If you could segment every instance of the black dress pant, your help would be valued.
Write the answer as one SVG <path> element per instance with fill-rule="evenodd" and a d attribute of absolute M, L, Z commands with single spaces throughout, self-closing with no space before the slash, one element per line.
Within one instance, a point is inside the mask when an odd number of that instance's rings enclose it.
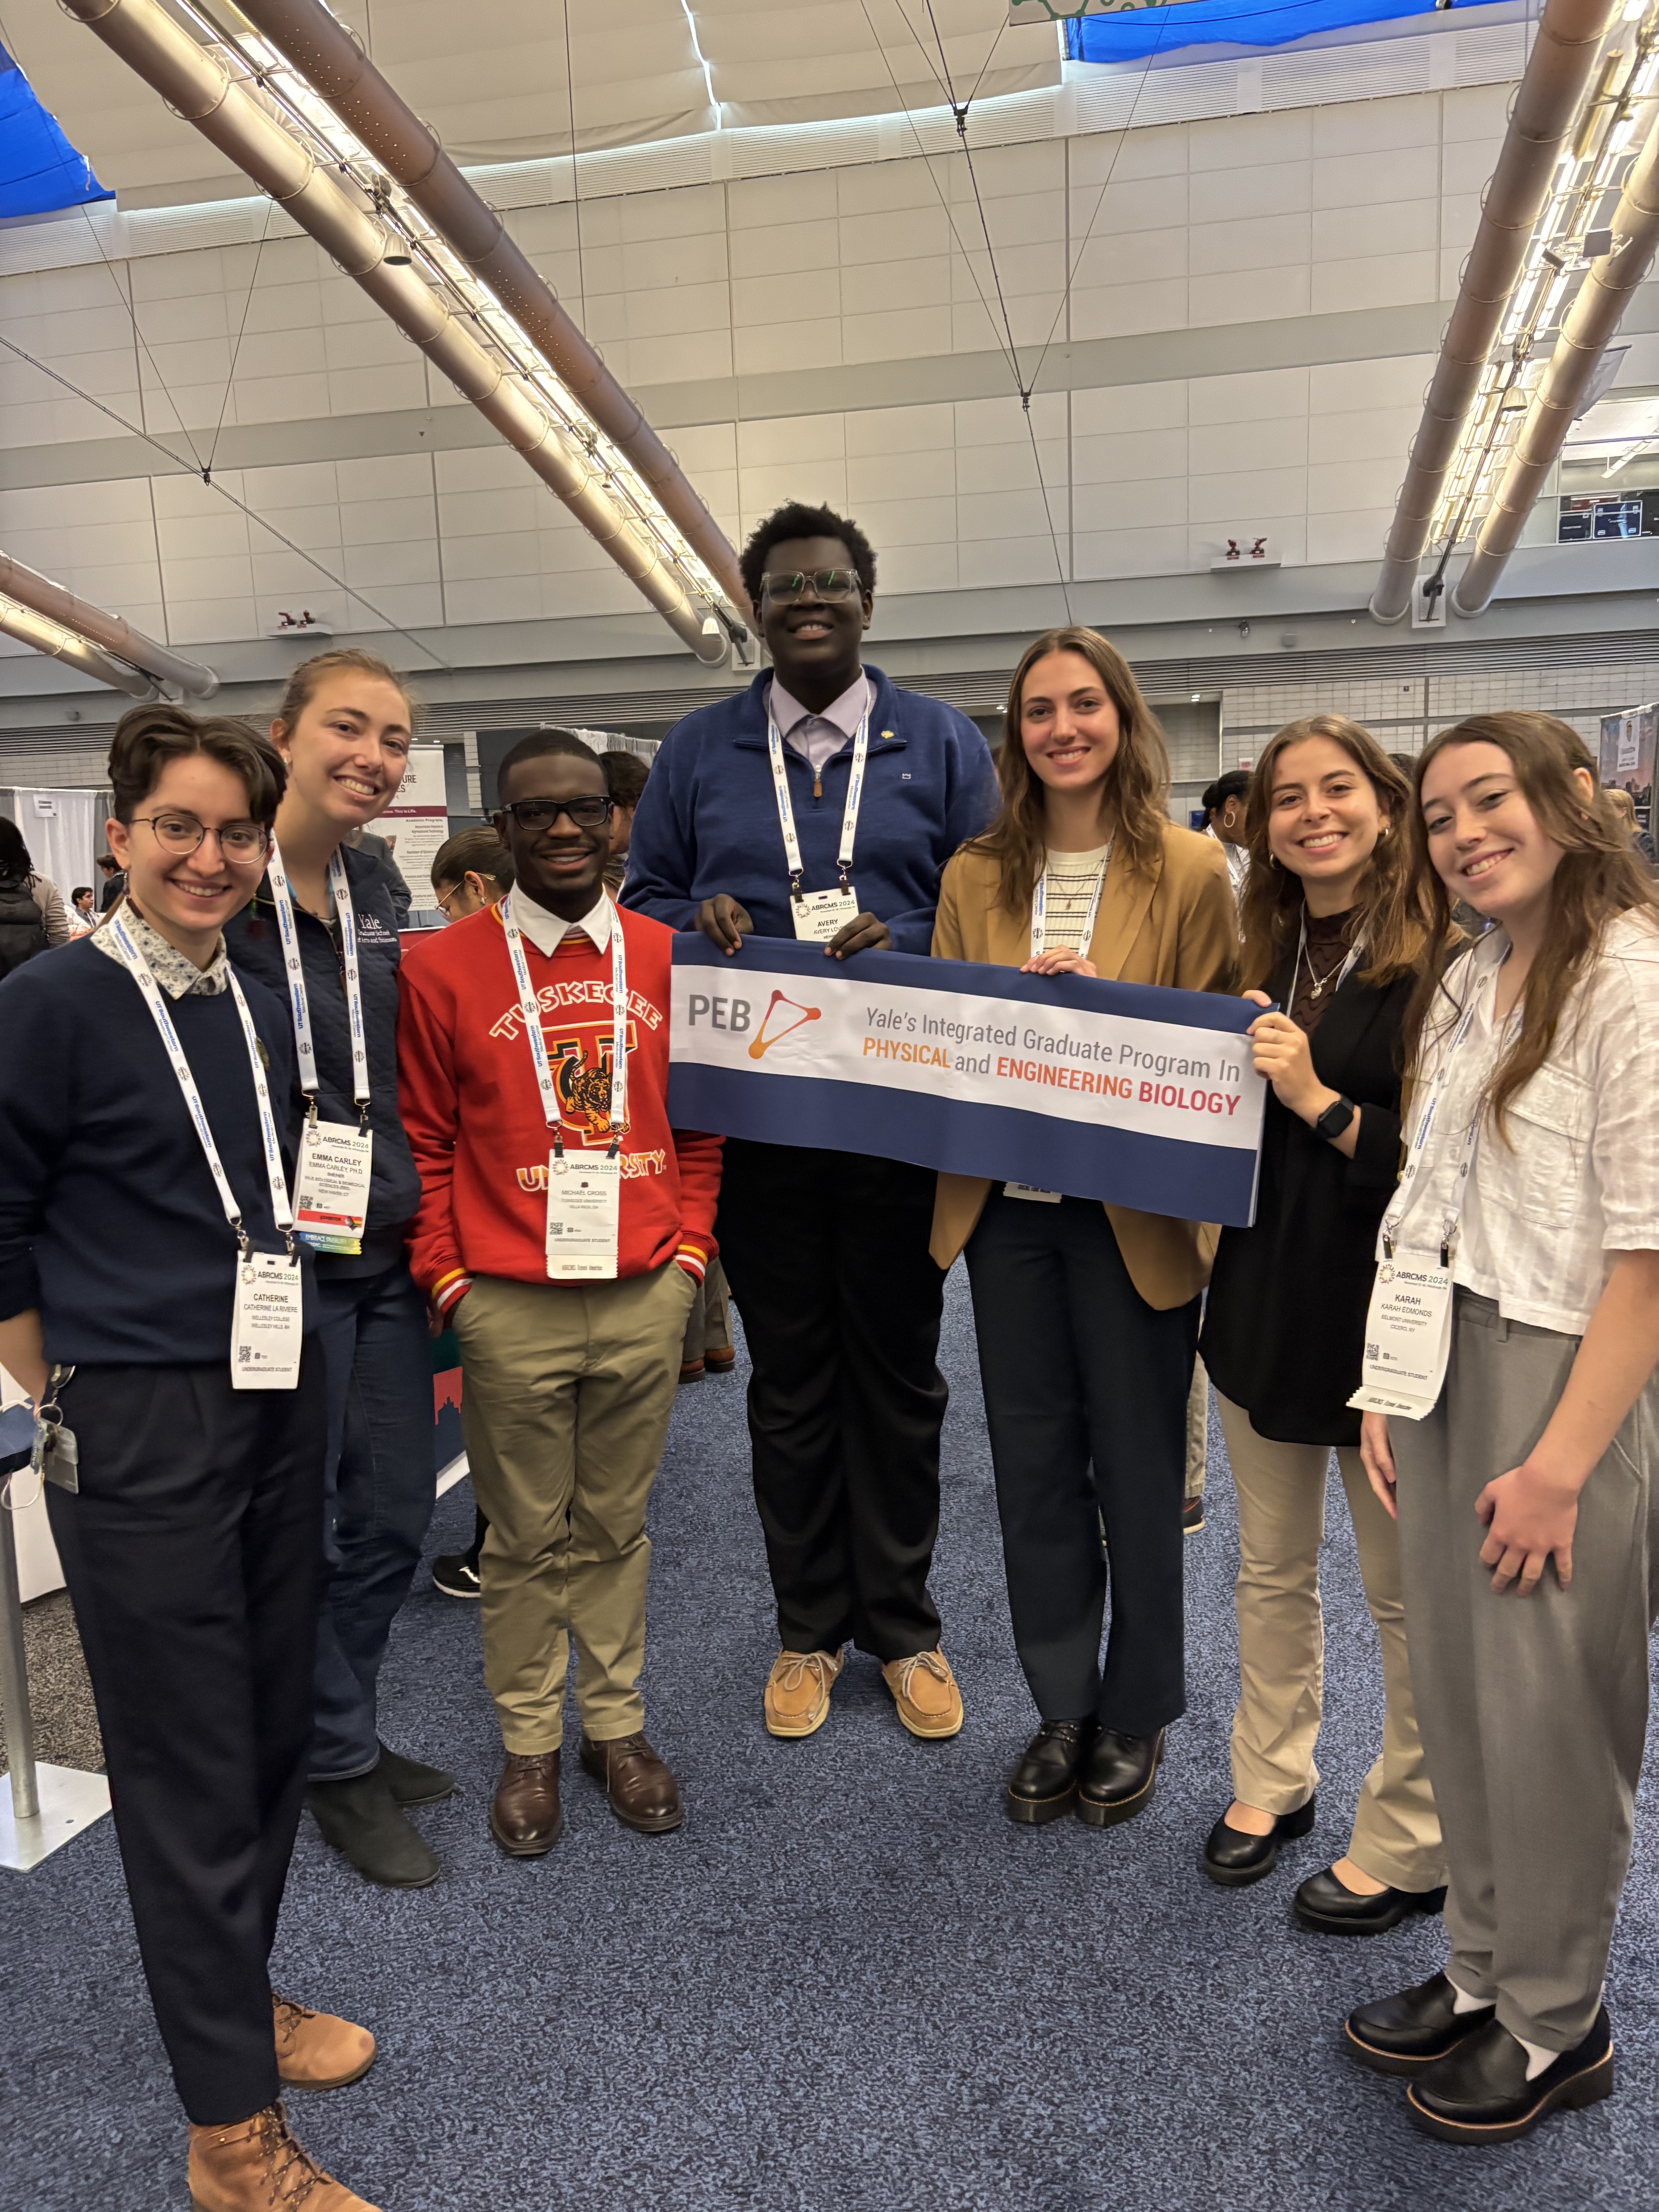
<path fill-rule="evenodd" d="M 305 1785 L 311 1737 L 326 1412 L 321 1347 L 309 1338 L 295 1390 L 234 1392 L 228 1365 L 80 1367 L 58 1395 L 65 1424 L 78 1439 L 80 1492 L 46 1488 L 49 1515 L 79 1626 L 102 1731 L 114 1818 L 141 1953 L 158 2023 L 188 2118 L 204 2126 L 236 2124 L 278 2096 L 268 1966 Z"/>
<path fill-rule="evenodd" d="M 1184 1712 L 1182 1511 L 1187 1400 L 1193 1371 L 1200 1300 L 1159 1312 L 1134 1289 L 1105 1209 L 1097 1201 L 1065 1198 L 1057 1203 L 1011 1199 L 995 1186 L 966 1249 L 1017 1650 L 1038 1711 L 1045 1720 L 1097 1717 L 1103 1728 L 1146 1737 Z M 1109 1559 L 1113 1609 L 1104 1670 L 1099 1658 Z"/>
<path fill-rule="evenodd" d="M 755 1487 L 785 1649 L 834 1651 L 850 1638 L 885 1663 L 937 1646 L 940 1620 L 926 1587 L 938 1529 L 939 1436 L 948 1392 L 936 1364 L 945 1277 L 928 1253 L 936 1179 L 933 1170 L 857 1154 L 727 1139 L 717 1228 L 721 1256 L 742 1318 L 753 1368 L 747 1401 Z"/>

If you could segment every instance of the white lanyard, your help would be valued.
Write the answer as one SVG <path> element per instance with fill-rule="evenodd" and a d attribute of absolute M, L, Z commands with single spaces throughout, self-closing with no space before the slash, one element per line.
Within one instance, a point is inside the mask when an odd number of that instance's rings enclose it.
<path fill-rule="evenodd" d="M 555 1157 L 563 1157 L 562 1115 L 547 1056 L 538 1006 L 532 987 L 511 895 L 500 901 L 499 908 L 547 1126 L 553 1133 Z M 609 1109 L 612 1158 L 619 1152 L 620 1135 L 626 1121 L 628 1006 L 625 953 L 619 910 L 605 894 L 610 908 L 613 1038 Z"/>
<path fill-rule="evenodd" d="M 143 954 L 130 934 L 118 913 L 112 915 L 108 927 L 120 957 L 140 988 L 161 1036 L 192 1120 L 224 1212 L 245 1255 L 252 1249 L 240 1208 L 226 1174 L 194 1077 L 161 990 Z M 291 1253 L 293 1222 L 277 1133 L 261 1058 L 259 1041 L 234 968 L 229 973 L 229 986 L 241 1023 L 258 1103 L 272 1212 L 277 1227 L 286 1234 Z"/>
<path fill-rule="evenodd" d="M 1079 944 L 1073 949 L 1086 960 L 1091 945 L 1115 839 L 1109 841 L 1096 877 Z M 1041 956 L 1047 949 L 1046 895 L 1047 866 L 1038 878 L 1033 892 L 1030 925 L 1030 953 L 1032 959 Z"/>
<path fill-rule="evenodd" d="M 790 896 L 798 900 L 802 896 L 804 865 L 795 825 L 782 742 L 769 702 L 768 719 L 768 747 L 789 878 Z M 869 710 L 867 705 L 855 737 L 837 857 L 841 889 L 851 892 L 850 877 L 868 748 Z"/>
<path fill-rule="evenodd" d="M 1307 951 L 1306 913 L 1304 908 L 1300 927 L 1299 942 L 1285 1006 L 1286 1014 L 1292 1018 L 1300 966 Z M 1351 947 L 1335 977 L 1335 991 L 1339 991 L 1358 961 L 1364 949 L 1364 940 L 1362 935 Z M 1331 978 L 1319 979 L 1315 975 L 1310 961 L 1310 975 L 1316 985 L 1315 998 L 1322 997 L 1326 984 Z"/>
<path fill-rule="evenodd" d="M 1419 1121 L 1409 1149 L 1407 1164 L 1399 1188 L 1401 1194 L 1383 1220 L 1381 1236 L 1384 1255 L 1391 1260 L 1396 1249 L 1407 1187 L 1419 1173 L 1445 1091 L 1448 1073 L 1474 1021 L 1487 985 L 1495 989 L 1498 964 L 1477 981 L 1472 997 L 1447 1045 L 1439 1055 L 1433 1087 Z M 1484 1085 L 1479 1086 L 1462 1139 L 1454 1183 L 1446 1207 L 1439 1243 L 1441 1267 L 1449 1270 L 1453 1242 L 1465 1205 L 1485 1102 Z"/>
<path fill-rule="evenodd" d="M 294 1024 L 300 1085 L 315 1120 L 319 1079 L 294 902 L 279 849 L 273 837 L 269 850 L 267 874 L 277 915 Z M 353 1070 L 353 1095 L 360 1110 L 360 1121 L 366 1120 L 370 1095 L 355 915 L 343 854 L 337 847 L 330 860 L 329 881 L 334 911 L 339 925 Z"/>

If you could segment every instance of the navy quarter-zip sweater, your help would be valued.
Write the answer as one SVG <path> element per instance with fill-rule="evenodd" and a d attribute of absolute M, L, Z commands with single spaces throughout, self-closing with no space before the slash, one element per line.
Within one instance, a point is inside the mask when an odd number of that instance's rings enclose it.
<path fill-rule="evenodd" d="M 237 1245 L 166 1050 L 137 984 L 123 967 L 83 938 L 23 964 L 0 985 L 0 1319 L 39 1308 L 47 1359 L 61 1364 L 228 1365 Z M 228 990 L 167 1001 L 252 1245 L 269 1253 L 286 1249 L 272 1215 L 253 1081 L 234 1000 Z M 268 1061 L 268 1085 L 277 1111 L 292 1080 L 292 1043 L 286 1009 L 255 982 L 244 982 L 245 995 Z M 302 1253 L 307 1330 L 318 1322 L 310 1254 Z"/>
<path fill-rule="evenodd" d="M 691 927 L 702 901 L 724 891 L 745 908 L 760 935 L 793 938 L 787 867 L 767 746 L 769 671 L 763 671 L 744 692 L 691 712 L 664 739 L 633 820 L 623 902 L 679 929 Z M 988 826 L 998 805 L 995 771 L 985 738 L 968 717 L 950 706 L 896 687 L 880 670 L 866 665 L 877 693 L 870 720 L 868 762 L 850 878 L 860 908 L 887 922 L 896 951 L 928 954 L 941 871 L 961 845 Z M 837 854 L 853 752 L 850 740 L 823 765 L 817 799 L 811 764 L 786 743 L 784 756 L 808 892 L 838 885 Z"/>
<path fill-rule="evenodd" d="M 375 855 L 347 847 L 343 851 L 356 921 L 370 1095 L 368 1124 L 374 1137 L 371 1188 L 361 1255 L 317 1255 L 319 1270 L 325 1277 L 376 1274 L 398 1261 L 420 1198 L 420 1182 L 399 1112 L 397 1070 L 398 981 L 400 946 L 388 880 Z M 334 936 L 325 924 L 296 903 L 295 918 L 318 1068 L 319 1116 L 326 1121 L 357 1127 L 343 960 Z M 263 878 L 252 902 L 225 927 L 226 948 L 240 975 L 259 981 L 281 1002 L 293 1057 L 291 1016 L 280 930 L 267 878 Z M 307 1109 L 295 1070 L 289 1098 L 289 1136 L 296 1146 Z"/>

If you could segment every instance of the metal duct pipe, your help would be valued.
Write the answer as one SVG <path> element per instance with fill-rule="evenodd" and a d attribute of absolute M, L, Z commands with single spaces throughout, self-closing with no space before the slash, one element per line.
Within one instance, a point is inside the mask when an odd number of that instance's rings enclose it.
<path fill-rule="evenodd" d="M 632 580 L 701 661 L 723 663 L 729 647 L 726 635 L 704 635 L 702 617 L 651 544 L 619 514 L 586 457 L 571 450 L 543 411 L 500 368 L 410 267 L 388 264 L 386 234 L 240 85 L 233 83 L 216 58 L 167 15 L 156 0 L 64 0 L 67 12 L 85 23 L 185 118 L 234 161 L 331 256 L 517 450 Z"/>
<path fill-rule="evenodd" d="M 735 552 L 674 459 L 501 222 L 360 47 L 344 25 L 319 0 L 234 0 L 240 13 L 280 50 L 409 195 L 446 242 L 515 318 L 590 417 L 630 461 L 738 610 L 749 609 Z"/>
<path fill-rule="evenodd" d="M 1617 330 L 1633 290 L 1645 279 L 1659 245 L 1659 123 L 1656 123 L 1624 185 L 1612 222 L 1613 249 L 1591 266 L 1565 319 L 1556 345 L 1535 392 L 1501 483 L 1479 533 L 1476 547 L 1449 601 L 1457 614 L 1472 617 L 1485 611 L 1540 495 L 1607 345 Z"/>
<path fill-rule="evenodd" d="M 106 613 L 10 556 L 0 551 L 0 592 L 64 630 L 78 635 L 104 653 L 119 658 L 158 683 L 171 684 L 191 697 L 207 699 L 219 690 L 219 678 L 210 668 L 177 655 L 138 631 L 121 617 Z M 131 691 L 134 686 L 121 676 L 90 669 L 103 680 Z"/>
<path fill-rule="evenodd" d="M 1425 403 L 1370 611 L 1379 622 L 1394 623 L 1407 612 L 1445 480 L 1558 162 L 1569 137 L 1617 0 L 1547 0 L 1522 81 Z"/>
<path fill-rule="evenodd" d="M 0 597 L 0 632 L 9 636 L 142 702 L 150 702 L 159 696 L 156 685 L 141 672 L 116 662 L 94 646 L 59 629 L 21 604 Z"/>

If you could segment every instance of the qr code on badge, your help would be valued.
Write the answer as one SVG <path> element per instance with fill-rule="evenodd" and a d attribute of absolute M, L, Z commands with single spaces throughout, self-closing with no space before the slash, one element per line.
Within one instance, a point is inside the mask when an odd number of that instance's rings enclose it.
<path fill-rule="evenodd" d="M 239 1364 L 245 1365 L 251 1364 L 254 1357 L 253 1349 L 251 1346 L 239 1346 L 237 1354 Z"/>
<path fill-rule="evenodd" d="M 1370 1362 L 1376 1362 L 1380 1358 L 1380 1345 L 1373 1340 L 1368 1340 L 1365 1348 L 1365 1359 Z"/>

